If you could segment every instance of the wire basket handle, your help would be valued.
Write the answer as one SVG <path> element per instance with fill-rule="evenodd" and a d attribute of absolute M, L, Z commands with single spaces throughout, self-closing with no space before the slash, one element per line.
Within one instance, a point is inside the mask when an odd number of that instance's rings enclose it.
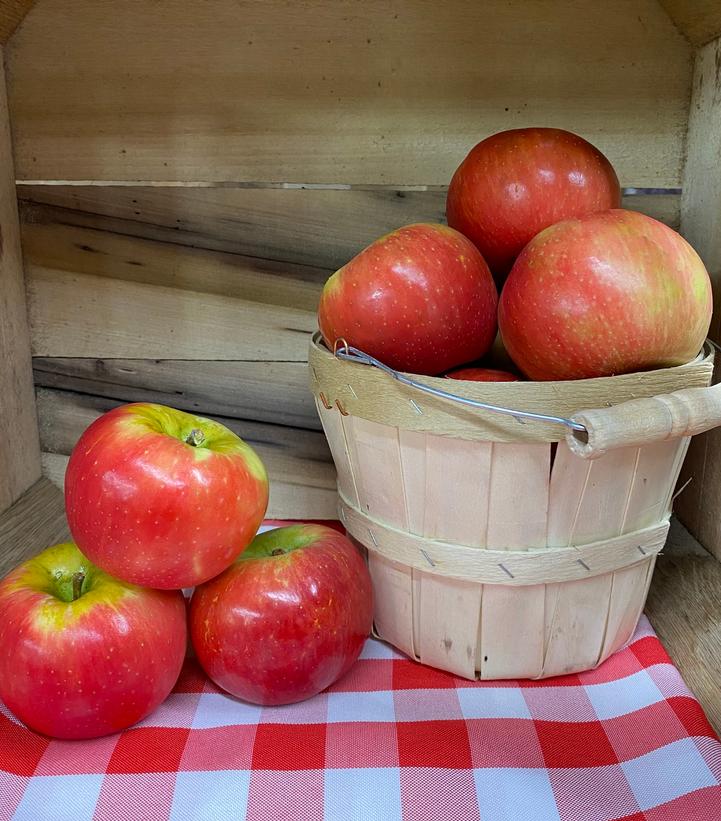
<path fill-rule="evenodd" d="M 679 437 L 696 435 L 721 425 L 721 384 L 704 388 L 691 388 L 647 398 L 629 400 L 613 407 L 580 411 L 568 418 L 499 406 L 470 399 L 422 383 L 390 367 L 374 357 L 350 345 L 343 339 L 337 339 L 332 353 L 338 358 L 379 369 L 392 378 L 414 389 L 450 401 L 487 411 L 508 415 L 520 421 L 530 419 L 562 425 L 566 428 L 565 440 L 570 450 L 580 457 L 588 459 L 598 458 L 609 450 L 622 447 L 640 446 Z"/>
<path fill-rule="evenodd" d="M 375 367 L 400 382 L 422 392 L 462 404 L 480 409 L 512 416 L 520 421 L 526 419 L 531 419 L 564 425 L 570 429 L 582 434 L 586 432 L 584 425 L 567 418 L 527 411 L 522 411 L 469 399 L 447 391 L 429 386 L 417 381 L 402 373 L 391 368 L 372 356 L 354 347 L 348 345 L 344 340 L 340 339 L 335 342 L 333 354 L 341 359 Z"/>

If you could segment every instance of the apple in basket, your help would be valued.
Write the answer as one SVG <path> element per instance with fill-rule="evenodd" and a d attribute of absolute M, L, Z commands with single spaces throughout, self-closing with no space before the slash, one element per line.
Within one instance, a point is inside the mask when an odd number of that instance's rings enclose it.
<path fill-rule="evenodd" d="M 438 224 L 415 224 L 400 228 L 375 241 L 329 278 L 322 291 L 318 314 L 319 326 L 326 344 L 331 349 L 340 338 L 398 370 L 433 375 L 481 357 L 492 346 L 496 331 L 497 291 L 486 262 L 471 242 L 453 229 Z"/>
<path fill-rule="evenodd" d="M 224 573 L 194 590 L 190 608 L 190 637 L 198 659 L 210 678 L 221 688 L 246 701 L 266 705 L 279 705 L 299 701 L 317 694 L 347 672 L 357 658 L 372 626 L 372 589 L 368 569 L 358 549 L 348 538 L 326 526 L 306 524 L 280 528 L 258 535 L 248 549 Z"/>
<path fill-rule="evenodd" d="M 499 309 L 499 321 L 502 338 L 513 361 L 530 379 L 543 380 L 595 377 L 677 365 L 688 362 L 699 353 L 709 327 L 712 308 L 711 283 L 703 263 L 691 246 L 671 228 L 643 214 L 617 209 L 561 222 L 543 231 L 530 242 L 517 259 L 503 289 Z"/>
<path fill-rule="evenodd" d="M 496 382 L 519 381 L 519 377 L 516 375 L 507 371 L 489 368 L 473 367 L 464 367 L 449 372 L 445 374 L 446 378 L 467 381 Z"/>
<path fill-rule="evenodd" d="M 160 405 L 139 403 L 118 407 L 99 418 L 84 432 L 71 454 L 65 478 L 66 513 L 72 536 L 85 555 L 108 573 L 136 584 L 165 589 L 189 588 L 221 573 L 251 541 L 263 519 L 268 501 L 268 481 L 264 466 L 252 448 L 220 423 Z"/>
<path fill-rule="evenodd" d="M 619 207 L 621 203 L 620 185 L 612 165 L 600 151 L 576 134 L 554 128 L 525 128 L 497 133 L 477 144 L 457 169 L 450 183 L 446 207 L 448 224 L 460 231 L 476 244 L 499 283 L 503 282 L 518 254 L 539 231 L 563 219 Z"/>
<path fill-rule="evenodd" d="M 114 579 L 88 561 L 73 543 L 53 545 L 9 573 L 0 583 L 0 697 L 10 710 L 31 728 L 50 736 L 71 739 L 96 737 L 120 731 L 146 717 L 168 696 L 178 677 L 186 652 L 186 606 L 181 592 L 143 589 Z"/>

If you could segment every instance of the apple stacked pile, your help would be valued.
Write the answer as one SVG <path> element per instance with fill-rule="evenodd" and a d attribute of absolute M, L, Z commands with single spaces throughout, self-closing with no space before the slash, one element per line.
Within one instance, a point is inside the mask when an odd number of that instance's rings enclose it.
<path fill-rule="evenodd" d="M 74 543 L 52 546 L 11 572 L 0 584 L 0 698 L 25 724 L 48 735 L 65 738 L 88 738 L 119 731 L 146 717 L 164 701 L 177 681 L 186 652 L 188 627 L 195 654 L 209 676 L 221 687 L 237 697 L 265 705 L 284 704 L 310 697 L 334 682 L 353 665 L 371 628 L 372 600 L 369 572 L 357 548 L 337 530 L 318 525 L 293 525 L 256 536 L 268 504 L 268 480 L 264 466 L 254 450 L 220 423 L 159 405 L 131 403 L 103 415 L 87 429 L 72 452 L 66 475 L 66 512 Z M 188 614 L 182 589 L 194 587 Z"/>
<path fill-rule="evenodd" d="M 475 365 L 493 364 L 503 346 L 519 373 L 532 380 L 577 379 L 612 375 L 686 363 L 698 354 L 709 328 L 712 306 L 710 279 L 700 258 L 687 242 L 672 229 L 643 214 L 621 209 L 621 188 L 612 164 L 591 144 L 571 132 L 546 128 L 531 128 L 497 133 L 476 145 L 456 171 L 449 186 L 446 208 L 448 225 L 418 224 L 403 227 L 377 240 L 330 277 L 323 290 L 319 308 L 319 327 L 330 349 L 340 338 L 398 370 L 470 380 L 502 380 L 518 378 L 515 374 Z M 502 342 L 491 351 L 498 325 Z"/>

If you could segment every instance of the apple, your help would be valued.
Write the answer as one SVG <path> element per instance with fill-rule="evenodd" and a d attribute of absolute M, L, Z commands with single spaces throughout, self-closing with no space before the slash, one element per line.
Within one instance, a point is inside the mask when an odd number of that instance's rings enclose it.
<path fill-rule="evenodd" d="M 357 658 L 372 626 L 372 589 L 368 569 L 357 547 L 345 536 L 330 527 L 314 524 L 298 524 L 261 533 L 228 570 L 194 590 L 190 608 L 190 637 L 198 659 L 208 676 L 220 687 L 240 699 L 263 705 L 278 705 L 300 701 L 319 693 L 347 672 Z"/>
<path fill-rule="evenodd" d="M 481 252 L 498 282 L 502 283 L 522 249 L 541 230 L 561 220 L 619 207 L 621 202 L 620 184 L 612 165 L 600 151 L 576 134 L 555 128 L 527 128 L 500 132 L 478 143 L 470 152 L 456 171 L 449 186 L 446 208 L 448 224 L 460 231 L 473 241 Z"/>
<path fill-rule="evenodd" d="M 0 698 L 21 721 L 42 734 L 65 739 L 91 738 L 121 731 L 146 717 L 162 703 L 175 685 L 185 656 L 187 636 L 185 603 L 181 592 L 144 589 L 116 580 L 89 562 L 72 542 L 50 547 L 10 572 L 0 583 Z"/>
<path fill-rule="evenodd" d="M 467 367 L 457 369 L 445 374 L 446 378 L 469 381 L 496 382 L 519 381 L 519 377 L 511 372 L 496 369 L 476 367 Z"/>
<path fill-rule="evenodd" d="M 682 364 L 694 358 L 702 347 L 710 322 L 712 306 L 711 283 L 703 263 L 691 246 L 671 228 L 643 214 L 618 209 L 558 223 L 535 237 L 519 256 L 503 289 L 499 310 L 499 322 L 504 343 L 515 364 L 532 380 L 559 380 L 603 376 Z"/>
<path fill-rule="evenodd" d="M 268 500 L 268 481 L 264 466 L 252 448 L 218 422 L 156 404 L 137 403 L 121 406 L 96 419 L 80 438 L 71 455 L 65 477 L 65 497 L 68 522 L 74 540 L 89 559 L 115 577 L 137 584 L 164 589 L 189 588 L 221 573 L 251 541 L 263 519 Z"/>
<path fill-rule="evenodd" d="M 319 326 L 327 347 L 332 349 L 337 339 L 342 339 L 397 370 L 432 375 L 481 357 L 490 348 L 496 333 L 497 290 L 485 261 L 471 242 L 454 230 L 440 224 L 412 224 L 398 229 L 375 241 L 329 278 L 323 289 L 318 312 Z"/>

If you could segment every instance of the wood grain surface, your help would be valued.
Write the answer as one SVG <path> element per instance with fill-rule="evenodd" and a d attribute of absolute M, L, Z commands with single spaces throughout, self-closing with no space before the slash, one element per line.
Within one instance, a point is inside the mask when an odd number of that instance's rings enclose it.
<path fill-rule="evenodd" d="M 108 238 L 113 234 L 230 253 L 261 260 L 273 260 L 335 271 L 373 240 L 398 226 L 419 222 L 445 222 L 446 190 L 409 191 L 405 190 L 236 188 L 81 185 L 18 185 L 27 245 L 37 246 L 53 229 L 60 247 L 66 254 L 68 242 L 81 234 L 67 230 L 71 226 L 88 229 L 85 242 L 93 247 L 91 237 Z M 641 211 L 677 229 L 679 225 L 680 196 L 676 194 L 625 195 L 622 207 Z M 49 228 L 30 230 L 30 224 L 42 224 Z"/>
<path fill-rule="evenodd" d="M 658 559 L 646 606 L 647 615 L 689 687 L 698 697 L 717 733 L 721 733 L 721 611 L 718 606 L 721 599 L 721 562 L 715 560 L 679 523 L 675 522 L 663 553 Z"/>
<path fill-rule="evenodd" d="M 721 207 L 721 169 L 718 158 L 721 154 L 721 42 L 717 40 L 701 48 L 696 55 L 692 103 L 690 113 L 684 186 L 682 201 L 681 231 L 700 254 L 710 274 L 713 288 L 715 309 L 710 335 L 716 342 L 721 341 Z M 680 487 L 692 482 L 679 498 L 677 507 L 680 518 L 709 550 L 721 560 L 721 429 L 693 438 L 680 481 Z"/>
<path fill-rule="evenodd" d="M 29 333 L 27 317 L 20 234 L 13 170 L 12 147 L 5 88 L 5 78 L 2 66 L 3 51 L 0 47 L 0 428 L 9 443 L 0 450 L 0 511 L 4 510 L 40 477 L 39 449 L 35 415 Z"/>
<path fill-rule="evenodd" d="M 697 46 L 703 45 L 721 35 L 721 5 L 715 0 L 659 0 L 660 4 L 667 12 L 682 34 L 693 44 Z"/>
<path fill-rule="evenodd" d="M 611 157 L 625 185 L 665 187 L 679 185 L 690 80 L 690 46 L 655 0 L 575 0 L 572 12 L 554 0 L 521 3 L 448 1 L 442 11 L 433 0 L 402 0 L 391 7 L 380 0 L 290 3 L 279 0 L 208 0 L 204 3 L 127 1 L 120 7 L 110 0 L 40 0 L 11 40 L 8 60 L 18 179 L 37 180 L 260 181 L 305 183 L 446 184 L 455 168 L 475 142 L 498 130 L 532 124 L 571 128 L 587 137 Z"/>
<path fill-rule="evenodd" d="M 0 43 L 4 43 L 11 37 L 34 3 L 34 0 L 0 0 Z"/>

